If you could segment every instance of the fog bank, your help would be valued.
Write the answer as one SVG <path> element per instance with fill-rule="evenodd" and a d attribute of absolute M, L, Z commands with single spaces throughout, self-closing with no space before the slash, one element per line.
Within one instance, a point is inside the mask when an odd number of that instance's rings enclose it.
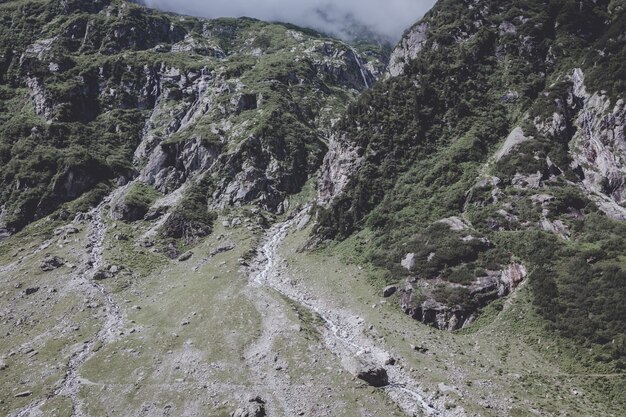
<path fill-rule="evenodd" d="M 148 6 L 178 13 L 211 18 L 224 17 L 239 17 L 246 16 L 268 21 L 281 21 L 312 28 L 345 37 L 347 22 L 358 22 L 373 32 L 385 36 L 391 41 L 397 41 L 405 30 L 411 26 L 432 7 L 436 0 L 336 0 L 331 2 L 325 0 L 221 0 L 143 0 Z"/>

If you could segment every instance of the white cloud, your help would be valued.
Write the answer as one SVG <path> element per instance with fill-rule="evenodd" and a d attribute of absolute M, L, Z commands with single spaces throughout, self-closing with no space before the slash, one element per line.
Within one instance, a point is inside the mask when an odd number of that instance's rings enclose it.
<path fill-rule="evenodd" d="M 326 0 L 144 0 L 149 6 L 180 13 L 212 18 L 221 17 L 237 17 L 246 16 L 271 21 L 282 21 L 339 34 L 342 30 L 340 23 L 348 16 L 365 25 L 374 32 L 385 35 L 394 40 L 398 40 L 404 30 L 409 27 L 431 8 L 436 0 L 336 0 L 332 1 Z M 324 12 L 331 19 L 323 19 L 317 10 Z"/>

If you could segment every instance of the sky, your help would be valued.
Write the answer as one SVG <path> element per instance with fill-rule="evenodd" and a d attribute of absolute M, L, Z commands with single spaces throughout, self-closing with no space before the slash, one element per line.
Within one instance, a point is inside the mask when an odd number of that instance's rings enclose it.
<path fill-rule="evenodd" d="M 221 17 L 238 17 L 245 16 L 270 21 L 281 21 L 312 28 L 338 35 L 342 34 L 342 28 L 345 17 L 350 16 L 367 26 L 372 31 L 387 37 L 392 41 L 398 41 L 405 29 L 410 27 L 433 6 L 436 0 L 269 0 L 143 0 L 148 6 L 178 13 L 212 18 Z M 325 20 L 317 11 L 322 11 L 329 17 Z"/>

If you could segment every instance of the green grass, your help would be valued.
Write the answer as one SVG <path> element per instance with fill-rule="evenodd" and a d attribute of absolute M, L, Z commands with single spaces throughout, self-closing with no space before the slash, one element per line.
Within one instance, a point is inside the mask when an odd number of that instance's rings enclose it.
<path fill-rule="evenodd" d="M 380 291 L 382 281 L 370 281 L 370 269 L 356 262 L 354 236 L 343 242 L 302 255 L 297 249 L 308 239 L 307 231 L 290 233 L 282 251 L 293 275 L 299 277 L 296 284 L 310 291 L 314 298 L 323 298 L 334 305 L 343 307 L 364 318 L 366 326 L 373 326 L 372 334 L 391 347 L 405 369 L 413 367 L 423 389 L 433 392 L 437 391 L 440 383 L 457 387 L 460 391 L 460 397 L 445 393 L 445 400 L 463 407 L 466 412 L 476 412 L 482 415 L 500 415 L 504 411 L 493 408 L 489 410 L 481 406 L 487 395 L 507 400 L 511 398 L 513 407 L 520 410 L 537 409 L 547 413 L 558 414 L 566 410 L 574 414 L 597 413 L 620 414 L 620 405 L 624 401 L 621 389 L 626 378 L 623 374 L 613 375 L 613 368 L 599 366 L 592 360 L 593 354 L 572 343 L 570 339 L 556 335 L 544 328 L 545 320 L 533 308 L 533 295 L 528 284 L 522 286 L 509 298 L 496 301 L 485 308 L 476 322 L 466 329 L 453 333 L 437 330 L 409 319 L 398 308 L 394 299 L 383 300 Z M 418 354 L 410 349 L 410 344 L 422 345 L 429 349 L 429 354 Z M 572 389 L 585 392 L 582 398 L 571 394 Z M 493 381 L 487 389 L 482 381 Z M 464 375 L 461 380 L 451 376 L 459 374 Z M 363 239 L 367 234 L 359 233 Z"/>

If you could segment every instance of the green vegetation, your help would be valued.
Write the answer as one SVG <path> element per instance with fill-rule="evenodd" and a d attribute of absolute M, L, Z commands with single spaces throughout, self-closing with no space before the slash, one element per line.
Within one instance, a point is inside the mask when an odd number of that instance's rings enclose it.
<path fill-rule="evenodd" d="M 137 182 L 132 184 L 123 201 L 125 214 L 124 217 L 126 220 L 133 221 L 143 218 L 149 209 L 159 196 L 159 193 L 152 187 L 144 183 Z"/>
<path fill-rule="evenodd" d="M 185 192 L 181 201 L 173 210 L 160 231 L 165 238 L 182 239 L 186 245 L 194 242 L 198 239 L 209 235 L 212 231 L 213 223 L 217 216 L 209 210 L 208 202 L 212 194 L 213 188 L 211 181 L 208 177 L 204 177 L 198 182 L 190 185 Z"/>
<path fill-rule="evenodd" d="M 568 0 L 486 3 L 484 8 L 467 9 L 461 1 L 441 1 L 424 17 L 429 23 L 428 38 L 419 56 L 404 67 L 404 74 L 381 82 L 350 106 L 336 128 L 336 136 L 351 143 L 363 159 L 358 171 L 330 207 L 321 209 L 315 233 L 325 238 L 344 239 L 362 230 L 373 234 L 361 250 L 365 261 L 383 269 L 389 283 L 410 275 L 423 279 L 443 278 L 454 284 L 466 285 L 487 270 L 498 270 L 514 260 L 528 266 L 535 307 L 550 329 L 599 351 L 597 359 L 623 368 L 624 311 L 620 307 L 626 288 L 622 223 L 607 220 L 574 183 L 581 183 L 580 173 L 572 171 L 569 144 L 575 131 L 576 103 L 572 103 L 572 82 L 567 78 L 577 66 L 585 70 L 587 91 L 606 90 L 610 98 L 623 97 L 623 76 L 623 50 L 624 7 L 607 2 L 583 3 Z M 515 126 L 521 126 L 529 139 L 497 161 L 490 158 Z M 435 299 L 453 304 L 468 302 L 464 290 L 442 285 L 435 290 Z M 565 127 L 550 134 L 540 132 L 535 123 L 550 119 L 555 112 L 563 116 Z M 451 232 L 445 225 L 432 222 L 455 215 L 471 224 L 468 233 Z M 543 220 L 563 225 L 567 241 L 542 231 Z M 409 274 L 399 265 L 406 253 L 416 253 L 416 266 Z M 598 68 L 598 51 L 603 51 L 602 65 L 615 71 L 610 73 Z M 540 189 L 525 185 L 537 172 Z M 475 240 L 460 240 L 466 234 L 471 234 Z M 549 195 L 542 204 L 540 194 Z"/>
<path fill-rule="evenodd" d="M 242 169 L 247 159 L 263 171 L 272 159 L 280 165 L 269 201 L 270 209 L 301 188 L 319 166 L 326 150 L 321 133 L 355 95 L 362 82 L 348 46 L 319 33 L 289 25 L 268 23 L 249 18 L 204 20 L 161 13 L 124 0 L 104 0 L 92 3 L 22 0 L 1 3 L 0 9 L 0 77 L 0 207 L 4 206 L 3 223 L 14 232 L 95 188 L 99 189 L 121 177 L 128 180 L 136 175 L 135 149 L 147 128 L 170 151 L 179 152 L 192 140 L 197 140 L 212 153 L 244 153 L 225 161 L 216 177 L 231 177 Z M 178 130 L 177 124 L 200 98 L 194 82 L 202 75 L 210 78 L 215 91 L 204 114 Z M 385 60 L 386 49 L 365 42 L 358 47 L 377 65 Z M 169 112 L 170 121 L 157 120 L 154 126 L 145 123 L 156 105 Z"/>

